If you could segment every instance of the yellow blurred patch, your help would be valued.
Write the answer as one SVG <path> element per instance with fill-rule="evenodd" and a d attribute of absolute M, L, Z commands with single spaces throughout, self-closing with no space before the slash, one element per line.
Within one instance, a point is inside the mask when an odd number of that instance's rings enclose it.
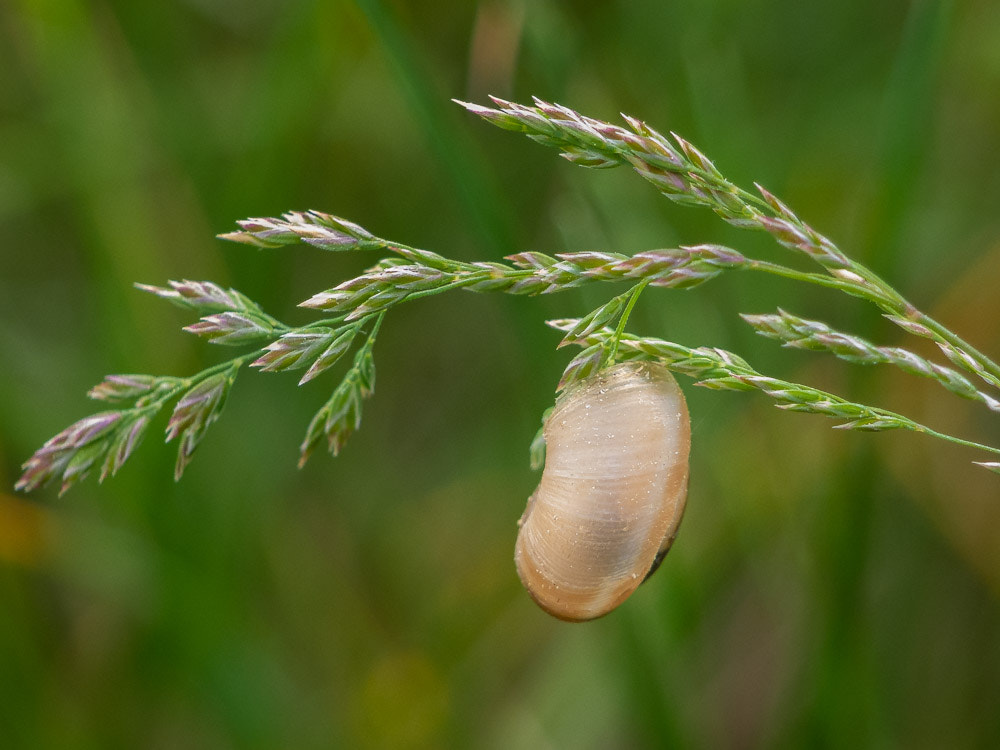
<path fill-rule="evenodd" d="M 31 566 L 38 564 L 46 553 L 44 528 L 47 523 L 47 511 L 33 504 L 9 495 L 0 493 L 0 561 Z"/>
<path fill-rule="evenodd" d="M 355 717 L 359 738 L 364 746 L 384 748 L 417 748 L 434 746 L 447 717 L 449 703 L 447 685 L 431 660 L 421 653 L 407 651 L 387 655 L 373 664 L 359 691 Z"/>

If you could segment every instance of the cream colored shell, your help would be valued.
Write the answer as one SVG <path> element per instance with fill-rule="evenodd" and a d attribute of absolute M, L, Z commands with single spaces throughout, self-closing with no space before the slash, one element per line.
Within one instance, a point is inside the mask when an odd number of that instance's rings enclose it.
<path fill-rule="evenodd" d="M 520 520 L 514 559 L 522 582 L 535 601 L 545 610 L 561 620 L 582 621 L 600 617 L 620 605 L 652 571 L 672 543 L 682 516 L 687 492 L 690 427 L 684 395 L 668 370 L 659 364 L 634 362 L 615 365 L 580 383 L 559 398 L 544 427 L 546 462 L 541 480 Z"/>

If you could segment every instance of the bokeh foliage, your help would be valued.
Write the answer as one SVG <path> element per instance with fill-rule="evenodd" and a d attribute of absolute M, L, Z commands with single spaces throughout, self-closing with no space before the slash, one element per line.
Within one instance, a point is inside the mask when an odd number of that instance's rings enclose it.
<path fill-rule="evenodd" d="M 635 250 L 717 240 L 763 256 L 775 250 L 701 212 L 674 207 L 631 174 L 586 172 L 519 137 L 477 122 L 447 100 L 536 94 L 608 120 L 623 110 L 693 140 L 738 182 L 761 181 L 810 222 L 986 352 L 1000 353 L 1000 17 L 990 0 L 832 3 L 625 0 L 587 5 L 551 1 L 455 3 L 190 0 L 158 3 L 13 0 L 0 7 L 0 347 L 0 635 L 0 747 L 775 747 L 821 746 L 990 747 L 1000 741 L 1000 485 L 965 452 L 910 435 L 837 434 L 821 419 L 777 412 L 761 397 L 688 391 L 694 431 L 691 497 L 679 538 L 661 570 L 617 613 L 587 626 L 567 626 L 541 614 L 519 587 L 511 560 L 516 521 L 535 482 L 526 451 L 568 356 L 542 320 L 586 313 L 610 294 L 603 286 L 536 300 L 453 294 L 403 307 L 386 318 L 375 354 L 379 382 L 360 431 L 336 461 L 319 455 L 297 472 L 296 450 L 312 412 L 328 397 L 333 377 L 296 388 L 294 376 L 246 373 L 179 484 L 171 482 L 173 453 L 152 435 L 113 482 L 14 497 L 17 467 L 43 440 L 89 410 L 82 393 L 108 372 L 193 373 L 221 355 L 178 329 L 190 319 L 130 286 L 191 277 L 237 287 L 291 323 L 310 319 L 294 303 L 361 270 L 370 258 L 335 257 L 305 248 L 258 252 L 213 240 L 240 218 L 311 207 L 344 215 L 380 234 L 471 261 L 523 250 Z M 901 411 L 947 431 L 997 443 L 996 416 L 908 378 L 779 348 L 754 336 L 735 314 L 786 308 L 892 344 L 901 334 L 865 306 L 777 281 L 733 276 L 689 292 L 648 292 L 631 320 L 638 332 L 739 351 L 759 368 Z"/>

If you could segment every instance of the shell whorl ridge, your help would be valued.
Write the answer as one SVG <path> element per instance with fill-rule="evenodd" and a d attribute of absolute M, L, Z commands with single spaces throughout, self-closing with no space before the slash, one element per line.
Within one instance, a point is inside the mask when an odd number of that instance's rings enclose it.
<path fill-rule="evenodd" d="M 672 543 L 683 513 L 687 493 L 690 426 L 684 395 L 668 370 L 660 364 L 631 362 L 609 367 L 561 395 L 545 424 L 546 460 L 543 475 L 520 520 L 515 556 L 518 573 L 529 594 L 544 610 L 558 618 L 571 621 L 591 620 L 608 613 L 626 599 L 654 568 Z"/>

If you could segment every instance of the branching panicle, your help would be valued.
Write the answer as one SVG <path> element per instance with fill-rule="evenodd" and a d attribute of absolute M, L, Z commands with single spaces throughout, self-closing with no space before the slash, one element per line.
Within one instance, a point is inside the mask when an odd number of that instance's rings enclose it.
<path fill-rule="evenodd" d="M 300 243 L 336 252 L 378 250 L 387 254 L 360 275 L 312 295 L 299 306 L 329 316 L 295 328 L 280 322 L 239 291 L 207 281 L 170 281 L 166 287 L 136 285 L 200 317 L 183 329 L 212 343 L 253 349 L 187 378 L 135 374 L 109 375 L 87 395 L 120 407 L 81 419 L 45 443 L 25 464 L 17 489 L 32 490 L 58 478 L 64 490 L 97 468 L 102 479 L 119 471 L 159 412 L 175 401 L 167 427 L 167 440 L 179 440 L 175 476 L 180 476 L 210 425 L 218 419 L 240 367 L 247 363 L 263 372 L 303 371 L 300 386 L 331 369 L 365 336 L 345 374 L 311 422 L 300 450 L 300 466 L 324 439 L 335 456 L 361 422 L 362 403 L 375 389 L 373 346 L 385 313 L 401 304 L 456 289 L 514 295 L 550 294 L 602 282 L 632 282 L 632 289 L 610 299 L 582 318 L 549 322 L 564 334 L 561 344 L 582 347 L 563 372 L 560 390 L 616 360 L 657 359 L 708 389 L 763 392 L 782 409 L 825 415 L 840 421 L 839 427 L 868 431 L 906 429 L 994 453 L 1000 450 L 939 433 L 893 412 L 852 402 L 824 391 L 761 374 L 734 353 L 710 347 L 689 348 L 666 340 L 632 336 L 624 330 L 636 300 L 646 287 L 688 289 L 733 270 L 764 273 L 832 290 L 868 301 L 906 333 L 932 340 L 956 369 L 935 363 L 902 347 L 885 347 L 788 313 L 743 316 L 761 335 L 794 347 L 830 353 L 852 363 L 890 365 L 935 381 L 951 392 L 999 411 L 1000 366 L 938 322 L 920 311 L 873 272 L 845 255 L 835 244 L 805 223 L 784 203 L 759 184 L 750 192 L 732 184 L 702 151 L 677 134 L 662 135 L 638 119 L 623 114 L 624 126 L 589 118 L 566 107 L 535 99 L 530 107 L 494 98 L 492 107 L 459 102 L 488 122 L 555 148 L 570 162 L 593 168 L 629 167 L 674 203 L 707 207 L 734 226 L 767 232 L 778 243 L 821 267 L 813 273 L 747 256 L 714 243 L 628 254 L 596 250 L 552 253 L 525 250 L 498 261 L 465 262 L 379 237 L 351 221 L 317 211 L 289 212 L 278 218 L 254 218 L 238 222 L 239 229 L 220 238 L 267 249 Z M 544 460 L 544 434 L 540 430 L 532 444 L 532 463 Z M 1000 461 L 976 463 L 1000 474 Z M 990 387 L 983 390 L 957 370 L 970 374 Z"/>
<path fill-rule="evenodd" d="M 494 99 L 495 108 L 458 103 L 490 122 L 511 130 L 520 130 L 539 141 L 558 148 L 570 156 L 578 152 L 600 154 L 608 163 L 631 167 L 675 202 L 709 207 L 730 223 L 738 227 L 765 230 L 784 246 L 801 253 L 823 266 L 831 276 L 852 282 L 844 290 L 872 301 L 892 320 L 912 333 L 918 325 L 944 352 L 953 363 L 1000 389 L 1000 366 L 939 323 L 921 312 L 873 272 L 847 256 L 830 240 L 817 232 L 795 215 L 790 208 L 761 186 L 756 185 L 758 195 L 734 186 L 688 142 L 673 136 L 680 148 L 674 148 L 666 138 L 634 118 L 624 117 L 630 130 L 581 116 L 567 108 L 536 100 L 534 108 Z"/>
<path fill-rule="evenodd" d="M 761 335 L 784 342 L 785 346 L 829 352 L 842 359 L 859 364 L 891 364 L 909 373 L 934 380 L 948 390 L 964 398 L 981 402 L 994 411 L 1000 411 L 1000 401 L 976 388 L 967 378 L 951 368 L 934 363 L 904 348 L 896 347 L 879 347 L 858 336 L 842 333 L 819 321 L 807 320 L 781 310 L 775 315 L 745 315 L 741 316 Z"/>
<path fill-rule="evenodd" d="M 979 449 L 1000 453 L 999 449 L 944 435 L 894 412 L 853 402 L 812 387 L 762 375 L 737 355 L 720 349 L 701 347 L 693 349 L 661 339 L 624 335 L 618 344 L 622 360 L 658 360 L 671 369 L 694 378 L 697 385 L 726 390 L 758 390 L 775 400 L 778 407 L 787 410 L 818 414 L 842 420 L 838 428 L 865 431 L 879 431 L 903 429 L 930 435 Z M 577 342 L 587 351 L 604 346 L 616 333 L 606 327 Z M 561 331 L 571 330 L 580 322 L 575 319 L 547 321 L 550 326 Z"/>

